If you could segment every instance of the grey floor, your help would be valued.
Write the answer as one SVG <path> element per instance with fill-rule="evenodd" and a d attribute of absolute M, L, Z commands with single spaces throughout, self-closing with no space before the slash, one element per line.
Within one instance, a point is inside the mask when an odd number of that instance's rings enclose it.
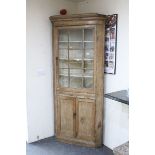
<path fill-rule="evenodd" d="M 57 141 L 54 137 L 51 137 L 40 141 L 29 144 L 26 144 L 26 150 L 27 154 L 25 155 L 113 155 L 113 154 L 112 150 L 111 150 L 105 146 L 104 146 L 100 148 L 93 148 L 83 147 L 75 145 L 62 143 Z"/>

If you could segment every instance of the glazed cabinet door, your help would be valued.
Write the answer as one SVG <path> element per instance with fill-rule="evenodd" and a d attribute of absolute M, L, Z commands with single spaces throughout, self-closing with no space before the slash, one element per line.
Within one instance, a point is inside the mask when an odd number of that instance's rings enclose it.
<path fill-rule="evenodd" d="M 84 99 L 78 98 L 76 104 L 77 102 L 76 107 L 76 113 L 77 117 L 76 122 L 76 130 L 77 138 L 82 140 L 87 141 L 94 142 L 95 140 L 95 100 L 91 99 L 83 98 Z"/>
<path fill-rule="evenodd" d="M 95 41 L 95 28 L 93 27 L 71 27 L 67 28 L 59 28 L 57 32 L 58 32 L 58 57 L 57 62 L 58 66 L 57 70 L 59 71 L 58 74 L 58 88 L 74 89 L 75 91 L 78 89 L 81 91 L 85 89 L 86 91 L 94 89 L 94 63 L 95 57 L 94 59 Z"/>
<path fill-rule="evenodd" d="M 75 98 L 68 96 L 64 96 L 58 95 L 58 101 L 57 118 L 57 136 L 60 137 L 68 138 L 71 137 L 75 137 L 75 108 L 76 101 Z"/>

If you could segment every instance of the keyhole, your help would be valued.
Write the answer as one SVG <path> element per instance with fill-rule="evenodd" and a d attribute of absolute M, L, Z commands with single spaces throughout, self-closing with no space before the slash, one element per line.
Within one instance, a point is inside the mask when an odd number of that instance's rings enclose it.
<path fill-rule="evenodd" d="M 82 124 L 83 122 L 84 124 L 84 118 L 82 116 L 80 120 Z"/>

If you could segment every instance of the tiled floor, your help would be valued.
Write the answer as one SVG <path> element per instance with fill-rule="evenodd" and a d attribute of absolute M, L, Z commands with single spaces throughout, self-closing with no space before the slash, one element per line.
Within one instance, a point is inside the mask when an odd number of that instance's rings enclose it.
<path fill-rule="evenodd" d="M 45 140 L 40 140 L 40 141 L 29 144 L 28 143 L 26 149 L 27 155 L 113 155 L 113 154 L 112 150 L 111 150 L 105 146 L 104 146 L 100 148 L 93 148 L 83 147 L 75 145 L 62 143 L 57 141 L 54 137 L 50 137 L 52 138 L 43 139 Z"/>

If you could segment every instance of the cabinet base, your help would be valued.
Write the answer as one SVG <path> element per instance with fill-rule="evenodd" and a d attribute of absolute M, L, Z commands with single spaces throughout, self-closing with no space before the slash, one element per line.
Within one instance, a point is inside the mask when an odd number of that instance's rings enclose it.
<path fill-rule="evenodd" d="M 73 144 L 81 146 L 90 147 L 96 148 L 97 147 L 101 147 L 104 145 L 102 144 L 97 144 L 93 142 L 90 142 L 82 140 L 71 138 L 68 139 L 60 137 L 56 137 L 57 140 L 61 142 L 69 144 Z"/>

